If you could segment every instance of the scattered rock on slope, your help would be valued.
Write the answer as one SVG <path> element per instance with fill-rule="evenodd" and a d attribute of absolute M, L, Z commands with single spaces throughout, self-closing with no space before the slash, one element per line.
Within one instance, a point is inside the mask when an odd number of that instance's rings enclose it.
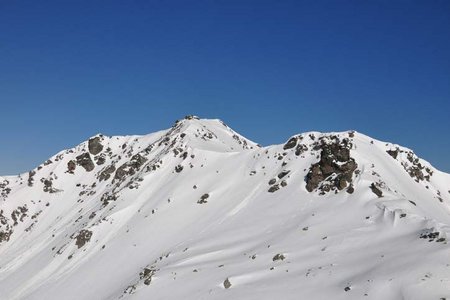
<path fill-rule="evenodd" d="M 108 180 L 112 174 L 116 171 L 116 169 L 114 165 L 110 165 L 110 166 L 105 167 L 100 173 L 98 177 L 98 178 L 100 182 L 106 180 Z"/>
<path fill-rule="evenodd" d="M 152 268 L 144 268 L 144 269 L 139 275 L 141 280 L 144 280 L 144 284 L 149 286 L 152 280 L 152 276 L 156 273 L 156 269 Z"/>
<path fill-rule="evenodd" d="M 31 171 L 29 171 L 28 176 L 28 186 L 31 187 L 33 186 L 34 179 L 33 176 L 37 173 L 33 170 Z"/>
<path fill-rule="evenodd" d="M 272 260 L 275 262 L 276 261 L 281 261 L 279 260 L 283 261 L 285 258 L 285 256 L 284 255 L 279 253 L 280 254 L 276 254 L 273 258 Z"/>
<path fill-rule="evenodd" d="M 283 146 L 283 150 L 293 149 L 295 146 L 295 155 L 298 156 L 308 150 L 308 147 L 304 144 L 298 142 L 301 142 L 303 138 L 302 136 L 296 136 L 291 138 L 290 138 L 287 143 Z"/>
<path fill-rule="evenodd" d="M 421 163 L 419 158 L 411 151 L 405 151 L 397 147 L 397 148 L 385 151 L 393 158 L 400 161 L 402 166 L 409 175 L 417 182 L 424 181 L 424 180 L 429 181 L 433 173 L 430 168 L 426 167 Z M 406 154 L 406 160 L 403 155 L 403 157 L 399 156 L 401 154 Z"/>
<path fill-rule="evenodd" d="M 200 200 L 197 201 L 198 204 L 202 204 L 207 203 L 207 199 L 209 198 L 209 194 L 205 193 L 207 194 L 203 194 L 200 199 Z"/>
<path fill-rule="evenodd" d="M 139 154 L 135 154 L 131 159 L 130 161 L 124 164 L 117 169 L 115 175 L 114 179 L 120 180 L 125 178 L 127 175 L 131 175 L 135 174 L 137 170 L 139 170 L 142 166 L 147 160 L 148 159 L 144 157 Z"/>

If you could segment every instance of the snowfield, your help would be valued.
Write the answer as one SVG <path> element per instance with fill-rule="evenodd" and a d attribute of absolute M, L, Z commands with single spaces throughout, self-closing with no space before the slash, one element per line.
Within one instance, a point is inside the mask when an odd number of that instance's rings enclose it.
<path fill-rule="evenodd" d="M 175 123 L 172 128 L 144 136 L 106 136 L 99 134 L 74 148 L 60 152 L 29 173 L 0 177 L 0 299 L 309 299 L 450 299 L 450 249 L 447 236 L 450 232 L 450 175 L 439 171 L 404 147 L 375 140 L 357 132 L 322 133 L 310 132 L 294 136 L 284 144 L 262 147 L 235 132 L 219 120 L 208 120 L 190 116 Z"/>

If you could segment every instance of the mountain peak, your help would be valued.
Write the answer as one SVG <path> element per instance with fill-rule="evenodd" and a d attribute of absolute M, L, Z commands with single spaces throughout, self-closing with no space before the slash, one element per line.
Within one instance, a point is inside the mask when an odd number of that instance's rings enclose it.
<path fill-rule="evenodd" d="M 220 152 L 233 152 L 252 149 L 259 147 L 257 144 L 249 140 L 233 130 L 222 121 L 218 119 L 201 119 L 198 117 L 189 115 L 182 119 L 175 122 L 175 123 L 169 131 L 169 134 L 178 136 L 180 140 L 184 140 L 191 147 L 206 150 Z"/>
<path fill-rule="evenodd" d="M 439 172 L 408 149 L 376 140 L 353 131 L 331 133 L 309 132 L 292 136 L 284 144 L 260 147 L 240 135 L 220 121 L 189 116 L 176 122 L 171 128 L 143 136 L 113 136 L 95 135 L 76 147 L 60 152 L 26 175 L 0 177 L 0 287 L 4 299 L 62 299 L 117 299 L 126 298 L 195 299 L 212 297 L 216 299 L 244 298 L 255 299 L 296 299 L 300 294 L 306 299 L 358 299 L 366 294 L 375 299 L 413 298 L 419 290 L 418 299 L 438 299 L 449 292 L 446 284 L 450 226 L 450 175 Z M 425 255 L 431 259 L 421 259 Z"/>

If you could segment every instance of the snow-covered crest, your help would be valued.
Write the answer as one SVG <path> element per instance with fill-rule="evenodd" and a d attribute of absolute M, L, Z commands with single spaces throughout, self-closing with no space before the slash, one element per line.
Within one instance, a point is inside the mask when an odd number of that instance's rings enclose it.
<path fill-rule="evenodd" d="M 356 132 L 325 133 L 311 132 L 294 136 L 281 145 L 262 147 L 238 134 L 218 120 L 206 120 L 189 115 L 166 130 L 143 136 L 110 137 L 99 134 L 71 149 L 62 151 L 28 173 L 0 178 L 0 299 L 149 299 L 274 299 L 362 299 L 438 299 L 450 293 L 445 280 L 449 274 L 447 236 L 449 230 L 450 176 L 437 170 L 406 148 L 375 140 Z"/>

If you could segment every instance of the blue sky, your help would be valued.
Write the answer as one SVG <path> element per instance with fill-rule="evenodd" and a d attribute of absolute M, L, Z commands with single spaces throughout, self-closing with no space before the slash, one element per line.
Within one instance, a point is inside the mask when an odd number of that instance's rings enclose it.
<path fill-rule="evenodd" d="M 143 134 L 170 127 L 175 120 L 187 114 L 195 114 L 205 118 L 220 118 L 241 134 L 263 145 L 282 143 L 294 134 L 310 130 L 335 131 L 354 129 L 378 139 L 395 142 L 408 147 L 440 169 L 450 173 L 450 1 L 337 1 L 233 1 L 94 1 L 24 1 L 0 1 L 0 125 L 2 129 L 0 148 L 0 175 L 13 174 L 29 170 L 60 150 L 71 147 L 99 132 L 109 135 L 130 134 Z"/>

